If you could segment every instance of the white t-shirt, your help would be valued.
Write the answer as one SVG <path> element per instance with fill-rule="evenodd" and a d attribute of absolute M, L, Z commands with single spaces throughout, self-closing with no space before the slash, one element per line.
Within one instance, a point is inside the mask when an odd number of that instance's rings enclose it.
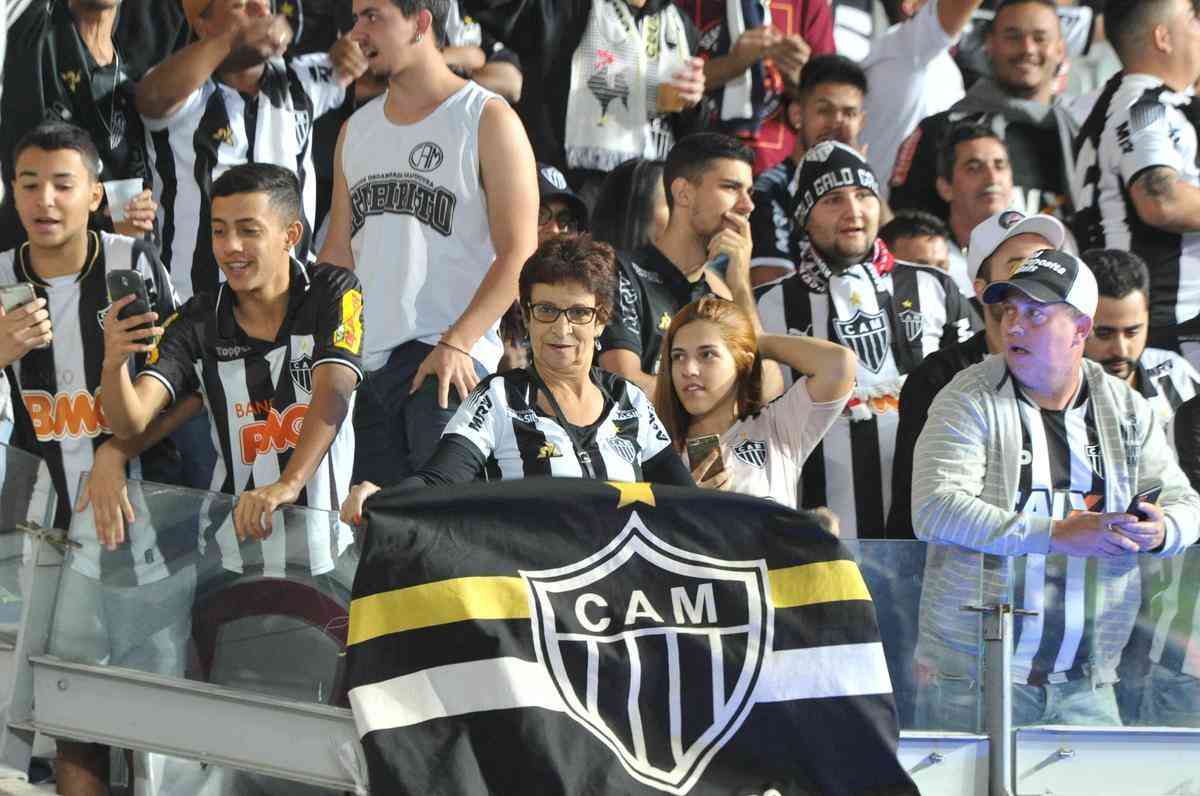
<path fill-rule="evenodd" d="M 839 416 L 852 394 L 828 402 L 818 403 L 813 401 L 807 389 L 807 379 L 799 379 L 781 396 L 754 415 L 737 422 L 721 435 L 721 447 L 724 466 L 731 474 L 731 490 L 737 493 L 774 500 L 792 509 L 798 506 L 797 486 L 804 462 Z"/>
<path fill-rule="evenodd" d="M 867 75 L 869 89 L 865 101 L 866 118 L 861 140 L 867 147 L 867 158 L 876 174 L 884 179 L 891 174 L 898 147 L 924 118 L 946 110 L 965 95 L 961 75 L 948 50 L 958 40 L 944 31 L 938 18 L 936 1 L 927 4 L 911 19 L 890 28 L 875 44 L 862 65 Z"/>

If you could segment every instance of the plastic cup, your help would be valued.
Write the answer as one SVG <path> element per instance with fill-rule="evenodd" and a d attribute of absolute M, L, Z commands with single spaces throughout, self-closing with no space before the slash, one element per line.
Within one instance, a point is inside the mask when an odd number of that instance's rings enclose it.
<path fill-rule="evenodd" d="M 114 223 L 122 222 L 125 218 L 125 209 L 128 203 L 145 190 L 143 180 L 139 178 L 108 181 L 103 182 L 104 189 L 107 196 L 111 217 Z"/>

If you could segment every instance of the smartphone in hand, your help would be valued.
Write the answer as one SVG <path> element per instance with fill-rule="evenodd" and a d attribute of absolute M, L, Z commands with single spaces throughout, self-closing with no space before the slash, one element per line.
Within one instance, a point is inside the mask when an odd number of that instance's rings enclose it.
<path fill-rule="evenodd" d="M 1126 513 L 1135 516 L 1141 521 L 1147 521 L 1151 519 L 1146 513 L 1138 509 L 1138 505 L 1143 502 L 1150 503 L 1157 503 L 1162 491 L 1162 486 L 1156 486 L 1139 493 L 1133 497 L 1130 503 L 1126 509 Z"/>
<path fill-rule="evenodd" d="M 715 450 L 720 451 L 720 436 L 713 434 L 687 440 L 687 448 L 690 465 L 692 469 L 698 466 Z M 724 471 L 724 465 L 723 458 L 719 455 L 716 460 L 698 480 L 707 480 Z"/>
<path fill-rule="evenodd" d="M 34 300 L 36 295 L 32 284 L 25 282 L 12 285 L 0 286 L 0 305 L 6 313 L 10 312 Z"/>
<path fill-rule="evenodd" d="M 137 315 L 144 314 L 151 311 L 148 291 L 143 278 L 139 272 L 131 269 L 121 269 L 108 272 L 106 277 L 108 297 L 110 304 L 119 300 L 130 294 L 137 295 L 136 299 L 122 309 L 117 317 L 121 320 Z M 141 341 L 152 345 L 157 343 L 157 338 L 153 336 L 147 336 Z M 149 328 L 149 324 L 137 328 Z"/>

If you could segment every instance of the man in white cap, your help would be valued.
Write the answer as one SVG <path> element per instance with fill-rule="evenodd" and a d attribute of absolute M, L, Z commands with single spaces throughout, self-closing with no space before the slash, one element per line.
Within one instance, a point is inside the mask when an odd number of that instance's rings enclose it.
<path fill-rule="evenodd" d="M 1012 666 L 1014 724 L 1120 725 L 1115 693 L 1116 668 L 1136 618 L 1141 597 L 1137 584 L 1139 556 L 1175 556 L 1200 537 L 1200 499 L 1181 471 L 1148 402 L 1123 381 L 1109 378 L 1102 366 L 1083 357 L 1098 301 L 1097 279 L 1079 258 L 1050 248 L 1036 252 L 982 292 L 984 304 L 1001 306 L 1001 352 L 961 372 L 934 400 L 914 455 L 912 514 L 917 537 L 930 542 L 921 605 L 917 665 L 923 680 L 935 685 L 940 697 L 924 717 L 940 728 L 976 731 L 978 619 L 960 609 L 962 605 L 1009 603 L 1033 613 L 1017 616 Z"/>

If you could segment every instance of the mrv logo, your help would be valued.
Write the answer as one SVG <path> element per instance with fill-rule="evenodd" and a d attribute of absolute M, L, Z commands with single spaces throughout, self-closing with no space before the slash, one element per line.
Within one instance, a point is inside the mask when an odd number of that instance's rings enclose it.
<path fill-rule="evenodd" d="M 352 235 L 359 231 L 369 216 L 388 214 L 409 215 L 446 237 L 451 235 L 456 198 L 453 193 L 441 187 L 435 188 L 411 179 L 386 179 L 367 180 L 355 186 L 351 193 L 352 219 Z"/>
<path fill-rule="evenodd" d="M 694 786 L 715 754 L 736 734 L 753 705 L 755 688 L 773 639 L 773 619 L 765 561 L 723 561 L 677 548 L 656 537 L 634 513 L 624 530 L 605 547 L 584 560 L 556 569 L 521 573 L 529 590 L 535 647 L 570 715 L 611 749 L 631 777 L 667 793 L 685 794 Z"/>

